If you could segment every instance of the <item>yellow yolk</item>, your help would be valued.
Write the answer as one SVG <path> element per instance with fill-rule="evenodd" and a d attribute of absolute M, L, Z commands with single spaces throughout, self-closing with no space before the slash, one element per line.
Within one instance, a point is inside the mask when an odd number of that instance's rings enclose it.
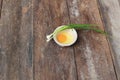
<path fill-rule="evenodd" d="M 63 43 L 67 40 L 67 36 L 66 35 L 61 33 L 62 34 L 58 34 L 57 36 L 57 40 L 61 43 Z"/>
<path fill-rule="evenodd" d="M 71 33 L 69 32 L 61 32 L 57 34 L 57 38 L 58 42 L 68 44 L 72 42 L 73 41 L 73 37 Z"/>

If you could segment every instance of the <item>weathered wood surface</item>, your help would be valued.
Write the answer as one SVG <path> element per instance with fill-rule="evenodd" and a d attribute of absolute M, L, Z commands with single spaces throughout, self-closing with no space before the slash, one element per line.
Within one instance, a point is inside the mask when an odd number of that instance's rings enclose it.
<path fill-rule="evenodd" d="M 77 43 L 74 48 L 75 50 L 75 57 L 77 66 L 78 80 L 111 80 L 116 80 L 116 77 L 114 71 L 113 63 L 111 57 L 111 52 L 110 52 L 108 43 L 105 37 L 105 36 L 98 34 L 94 32 L 86 31 L 79 31 L 79 39 Z M 70 10 L 69 8 L 69 10 L 71 23 L 79 23 L 98 24 L 100 29 L 104 29 L 104 26 L 100 17 L 100 16 L 96 0 L 68 0 Z M 77 3 L 78 7 L 76 5 Z M 72 3 L 69 3 L 70 2 Z"/>
<path fill-rule="evenodd" d="M 110 36 L 109 40 L 110 38 L 110 43 L 112 46 L 111 50 L 113 51 L 112 55 L 114 62 L 115 68 L 117 72 L 118 80 L 120 80 L 120 44 L 119 46 L 120 42 L 120 35 L 119 37 L 120 29 L 120 0 L 98 0 L 99 6 L 103 21 L 106 27 L 105 27 L 107 32 L 108 32 Z"/>
<path fill-rule="evenodd" d="M 33 80 L 33 61 L 32 57 L 33 51 L 33 33 L 32 16 L 32 0 L 3 0 L 2 7 L 0 23 L 0 80 Z"/>
<path fill-rule="evenodd" d="M 66 2 L 65 0 L 40 0 L 42 1 L 36 0 L 38 1 L 34 1 L 34 20 L 34 34 L 35 38 L 34 40 L 35 44 L 34 45 L 34 50 L 35 58 L 34 56 L 35 62 L 35 80 L 76 80 L 77 78 L 76 67 L 75 63 L 73 47 L 62 48 L 57 45 L 52 41 L 49 43 L 46 42 L 46 35 L 51 33 L 56 27 L 61 25 L 63 24 L 67 24 L 69 23 L 69 19 L 67 7 Z"/>
<path fill-rule="evenodd" d="M 86 31 L 79 32 L 79 39 L 77 43 L 74 46 L 66 48 L 61 48 L 56 45 L 53 41 L 49 43 L 45 43 L 45 36 L 51 32 L 58 26 L 63 24 L 72 23 L 93 23 L 98 24 L 101 26 L 99 28 L 103 29 L 103 25 L 100 16 L 96 0 L 90 0 L 92 1 L 84 0 L 78 0 L 80 1 L 74 0 L 69 0 L 66 2 L 63 0 L 58 0 L 60 1 L 54 0 L 55 1 L 48 0 L 44 0 L 46 1 L 35 1 L 34 12 L 37 14 L 34 14 L 34 19 L 35 45 L 35 79 L 50 80 L 62 79 L 69 80 L 96 80 L 117 80 L 116 77 L 114 69 L 110 51 L 107 40 L 106 40 L 105 36 L 98 34 L 94 32 Z M 55 47 L 55 50 L 51 50 L 54 49 Z"/>
<path fill-rule="evenodd" d="M 92 31 L 78 31 L 79 37 L 77 43 L 72 46 L 63 48 L 58 46 L 54 41 L 46 42 L 46 35 L 51 33 L 55 28 L 61 25 L 72 23 L 79 23 L 83 24 L 85 23 L 96 24 L 100 25 L 99 28 L 103 30 L 105 29 L 110 32 L 115 30 L 109 31 L 109 24 L 111 28 L 119 28 L 114 25 L 114 21 L 118 18 L 113 14 L 113 22 L 108 19 L 112 13 L 112 8 L 110 5 L 112 1 L 114 3 L 113 7 L 119 4 L 111 0 L 110 0 L 110 4 L 102 0 L 97 3 L 97 0 L 0 0 L 0 11 L 1 15 L 0 22 L 0 80 L 119 80 L 119 69 L 120 69 L 119 65 L 118 53 L 114 55 L 107 39 L 105 36 Z M 106 6 L 110 9 L 111 13 L 107 12 L 104 12 L 106 10 Z M 113 45 L 113 49 L 116 51 L 115 47 L 118 45 Z M 119 11 L 115 8 L 117 14 Z M 114 41 L 114 37 L 110 42 Z M 99 13 L 103 13 L 103 16 Z M 117 48 L 119 49 L 119 45 Z M 116 34 L 113 35 L 116 36 Z M 115 16 L 115 20 L 114 17 Z"/>
<path fill-rule="evenodd" d="M 3 0 L 0 0 L 0 16 L 1 18 L 1 14 L 2 4 Z"/>

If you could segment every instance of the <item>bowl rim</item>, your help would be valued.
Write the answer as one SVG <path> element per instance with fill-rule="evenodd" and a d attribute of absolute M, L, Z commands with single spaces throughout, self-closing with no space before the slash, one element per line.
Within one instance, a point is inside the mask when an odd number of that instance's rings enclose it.
<path fill-rule="evenodd" d="M 74 29 L 69 29 L 72 30 L 74 35 L 75 35 L 74 38 L 74 39 L 71 43 L 67 44 L 60 43 L 56 38 L 56 35 L 59 33 L 56 34 L 54 35 L 55 37 L 53 38 L 56 43 L 60 46 L 64 47 L 65 46 L 70 46 L 74 44 L 77 40 L 78 36 L 77 31 L 73 28 Z M 54 30 L 56 30 L 64 26 L 64 25 L 58 27 Z M 67 28 L 67 30 L 68 30 L 68 29 Z"/>

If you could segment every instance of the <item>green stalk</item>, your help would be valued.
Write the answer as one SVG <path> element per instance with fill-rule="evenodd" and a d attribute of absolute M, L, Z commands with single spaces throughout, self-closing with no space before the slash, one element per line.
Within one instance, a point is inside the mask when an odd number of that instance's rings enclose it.
<path fill-rule="evenodd" d="M 68 24 L 70 25 L 65 25 L 57 30 L 56 30 L 51 34 L 47 36 L 47 42 L 51 40 L 54 36 L 56 34 L 61 31 L 68 29 L 77 29 L 88 30 L 92 30 L 102 34 L 107 34 L 107 33 L 99 29 L 95 28 L 94 27 L 98 26 L 94 24 Z"/>
<path fill-rule="evenodd" d="M 69 28 L 79 29 L 88 30 L 92 30 L 102 34 L 108 34 L 106 32 L 96 28 L 93 28 L 99 25 L 91 24 L 69 24 L 69 26 L 68 24 Z"/>

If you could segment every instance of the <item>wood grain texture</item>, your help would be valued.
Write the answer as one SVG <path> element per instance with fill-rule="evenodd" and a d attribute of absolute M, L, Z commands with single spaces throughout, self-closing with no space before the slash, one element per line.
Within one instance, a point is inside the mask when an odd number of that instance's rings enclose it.
<path fill-rule="evenodd" d="M 119 1 L 115 0 L 114 1 L 110 0 L 102 1 L 104 0 L 99 0 L 100 8 L 97 4 L 97 0 L 0 0 L 0 11 L 1 15 L 0 22 L 0 80 L 120 80 L 119 76 L 120 72 L 119 63 L 119 46 L 116 42 L 120 38 L 116 36 L 119 31 L 117 26 L 119 26 L 119 21 L 115 22 L 119 17 L 119 11 L 117 11 L 119 8 Z M 72 46 L 68 47 L 59 47 L 53 40 L 48 43 L 46 41 L 46 35 L 47 35 L 54 31 L 55 28 L 62 25 L 69 24 L 69 23 L 84 24 L 97 24 L 100 26 L 97 28 L 104 30 L 104 28 L 114 37 L 110 39 L 113 46 L 113 51 L 114 49 L 115 54 L 112 53 L 108 40 L 105 36 L 95 32 L 86 30 L 87 31 L 78 30 L 78 39 L 76 43 Z M 99 8 L 104 18 L 100 17 L 102 16 L 99 12 Z M 113 13 L 117 13 L 117 15 Z M 117 32 L 114 31 L 117 30 Z"/>
<path fill-rule="evenodd" d="M 2 4 L 3 0 L 0 0 L 0 18 L 1 16 Z"/>
<path fill-rule="evenodd" d="M 33 64 L 32 60 L 33 48 L 32 49 L 33 45 L 32 43 L 33 38 L 32 15 L 32 0 L 3 0 L 1 15 L 0 24 L 0 59 L 0 80 L 33 80 Z"/>
<path fill-rule="evenodd" d="M 77 80 L 76 74 L 76 70 L 74 58 L 74 52 L 72 47 L 68 47 L 64 48 L 60 47 L 54 42 L 52 41 L 49 43 L 46 42 L 46 35 L 51 33 L 57 27 L 63 24 L 68 24 L 69 22 L 68 9 L 67 11 L 66 1 L 64 0 L 37 0 L 35 1 L 34 2 L 34 39 L 34 56 L 35 62 L 34 60 L 35 76 L 34 80 Z"/>
<path fill-rule="evenodd" d="M 120 38 L 119 34 L 120 30 L 120 0 L 98 0 L 99 2 L 98 1 L 100 9 L 103 21 L 106 27 L 105 27 L 108 32 L 110 36 L 109 41 L 110 39 L 110 44 L 112 45 L 112 49 L 111 50 L 113 51 L 112 55 L 114 62 L 115 67 L 117 74 L 118 80 L 120 80 L 120 47 L 119 42 L 120 44 Z"/>
<path fill-rule="evenodd" d="M 106 37 L 97 33 L 89 31 L 83 31 L 79 32 L 79 38 L 78 42 L 74 45 L 75 47 L 66 48 L 62 48 L 58 47 L 52 40 L 50 43 L 46 43 L 45 38 L 46 40 L 46 35 L 53 31 L 56 27 L 63 24 L 74 23 L 88 23 L 97 24 L 101 25 L 99 27 L 100 29 L 104 29 L 100 16 L 96 0 L 89 1 L 87 0 L 67 0 L 67 2 L 60 0 L 59 1 L 55 0 L 54 1 L 48 0 L 44 1 L 43 0 L 39 1 L 35 1 L 34 4 L 34 29 L 35 43 L 34 47 L 35 53 L 35 80 L 37 79 L 48 80 L 59 80 L 63 79 L 68 80 L 95 80 L 117 80 L 116 77 L 115 73 L 111 56 L 111 54 L 108 43 Z M 71 74 L 70 75 L 69 71 L 71 71 L 76 75 Z M 65 75 L 64 71 L 65 72 L 67 73 Z M 56 48 L 55 49 L 55 50 L 52 49 Z"/>
<path fill-rule="evenodd" d="M 114 70 L 113 63 L 111 58 L 111 54 L 108 43 L 104 35 L 99 34 L 95 32 L 87 31 L 78 31 L 79 35 L 79 39 L 74 48 L 75 52 L 75 57 L 77 66 L 78 80 L 117 80 L 116 77 Z M 104 29 L 100 16 L 96 0 L 68 0 L 68 5 L 70 16 L 71 23 L 79 23 L 86 24 L 84 23 L 91 24 L 97 24 L 99 25 L 99 29 Z"/>

